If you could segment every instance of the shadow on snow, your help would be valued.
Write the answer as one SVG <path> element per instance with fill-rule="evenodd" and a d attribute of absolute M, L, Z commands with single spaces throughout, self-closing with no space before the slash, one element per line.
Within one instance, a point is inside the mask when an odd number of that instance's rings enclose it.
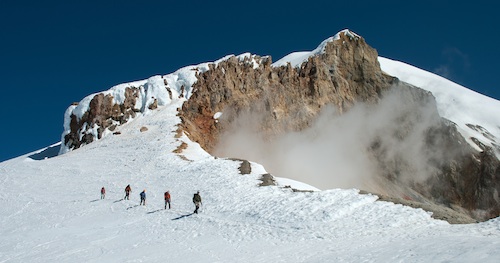
<path fill-rule="evenodd" d="M 158 210 L 151 211 L 146 214 L 150 214 L 158 212 L 164 210 L 162 209 L 156 209 Z"/>
<path fill-rule="evenodd" d="M 182 215 L 176 218 L 172 219 L 173 220 L 177 220 L 187 217 L 191 216 L 195 213 L 192 213 L 188 214 Z"/>
<path fill-rule="evenodd" d="M 54 157 L 58 155 L 60 147 L 59 143 L 58 145 L 48 147 L 42 151 L 28 156 L 30 158 L 34 160 L 42 160 Z"/>

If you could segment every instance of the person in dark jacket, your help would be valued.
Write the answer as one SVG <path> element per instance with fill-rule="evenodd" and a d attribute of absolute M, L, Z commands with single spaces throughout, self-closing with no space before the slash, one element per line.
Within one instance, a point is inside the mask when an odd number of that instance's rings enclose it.
<path fill-rule="evenodd" d="M 104 199 L 105 197 L 105 195 L 106 191 L 104 187 L 102 187 L 101 190 L 101 199 Z"/>
<path fill-rule="evenodd" d="M 140 200 L 141 198 L 140 205 L 145 205 L 146 199 L 146 190 L 144 189 L 140 194 Z"/>
<path fill-rule="evenodd" d="M 169 210 L 171 207 L 170 203 L 171 201 L 171 197 L 169 191 L 167 191 L 164 193 L 165 205 L 165 209 L 167 209 L 167 203 L 168 205 Z"/>
<path fill-rule="evenodd" d="M 202 204 L 201 196 L 200 195 L 198 190 L 196 194 L 194 194 L 193 199 L 193 203 L 195 204 L 195 208 L 194 213 L 196 213 L 197 214 L 201 204 Z"/>
<path fill-rule="evenodd" d="M 131 191 L 131 189 L 130 185 L 127 185 L 125 189 L 125 195 L 124 200 L 129 200 L 129 195 Z"/>

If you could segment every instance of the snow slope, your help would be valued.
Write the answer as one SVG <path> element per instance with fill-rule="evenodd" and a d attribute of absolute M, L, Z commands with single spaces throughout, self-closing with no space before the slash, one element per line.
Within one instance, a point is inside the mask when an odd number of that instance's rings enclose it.
<path fill-rule="evenodd" d="M 0 214 L 0 262 L 301 262 L 443 262 L 500 262 L 500 219 L 495 219 L 484 223 L 468 225 L 451 225 L 446 222 L 432 219 L 425 211 L 385 202 L 375 202 L 376 196 L 358 194 L 356 189 L 307 192 L 295 192 L 281 186 L 259 187 L 259 176 L 266 171 L 261 166 L 252 162 L 252 174 L 240 175 L 238 171 L 239 162 L 213 158 L 185 137 L 179 138 L 189 144 L 183 158 L 171 152 L 182 143 L 174 137 L 177 123 L 176 110 L 183 100 L 175 100 L 159 109 L 139 116 L 120 128 L 121 135 L 108 136 L 84 147 L 56 157 L 37 161 L 26 155 L 0 163 L 0 199 L 3 205 Z M 203 204 L 202 213 L 193 215 L 192 194 L 198 190 L 202 192 Z M 172 195 L 172 210 L 163 210 L 163 192 L 169 190 Z M 139 206 L 138 193 L 145 188 L 147 193 L 147 206 Z M 131 200 L 122 200 L 124 187 L 129 183 L 132 187 Z M 103 185 L 107 190 L 106 200 L 99 200 L 99 191 Z M 145 132 L 138 131 L 143 126 L 149 129 Z"/>
<path fill-rule="evenodd" d="M 443 117 L 456 123 L 462 135 L 468 140 L 470 144 L 477 147 L 477 145 L 470 140 L 470 137 L 475 137 L 485 145 L 492 146 L 495 142 L 495 138 L 500 138 L 500 121 L 498 117 L 500 114 L 500 101 L 491 98 L 473 91 L 432 73 L 425 71 L 405 63 L 381 57 L 379 57 L 379 62 L 382 70 L 388 74 L 399 78 L 400 80 L 429 91 L 435 96 L 438 108 L 439 114 Z M 485 129 L 473 129 L 467 126 L 467 124 L 478 125 Z M 492 139 L 491 135 L 496 137 Z M 500 156 L 498 152 L 496 156 Z"/>

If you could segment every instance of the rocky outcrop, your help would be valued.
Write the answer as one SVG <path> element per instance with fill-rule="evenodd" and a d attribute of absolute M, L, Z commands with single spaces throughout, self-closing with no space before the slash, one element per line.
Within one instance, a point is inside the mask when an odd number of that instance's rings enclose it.
<path fill-rule="evenodd" d="M 500 187 L 500 174 L 498 170 L 500 164 L 492 148 L 485 145 L 481 153 L 471 147 L 461 135 L 454 124 L 442 118 L 440 121 L 423 132 L 424 139 L 423 149 L 419 157 L 412 160 L 396 157 L 388 158 L 383 146 L 374 141 L 370 150 L 372 157 L 378 160 L 378 172 L 381 187 L 380 192 L 392 198 L 399 199 L 403 198 L 411 202 L 428 204 L 422 208 L 438 204 L 464 214 L 477 220 L 482 221 L 499 216 L 500 212 L 500 200 L 498 194 Z M 407 132 L 418 128 L 419 123 L 407 123 L 399 127 L 404 129 L 397 132 L 397 136 L 403 141 Z M 418 167 L 418 162 L 423 163 L 424 167 Z M 408 119 L 418 120 L 418 118 L 409 117 Z M 422 181 L 421 174 L 426 174 Z M 453 218 L 450 222 L 455 222 Z"/>
<path fill-rule="evenodd" d="M 480 152 L 473 152 L 469 155 L 449 161 L 436 176 L 431 179 L 427 187 L 429 187 L 428 195 L 438 202 L 459 210 L 462 208 L 469 212 L 472 217 L 479 220 L 484 220 L 500 216 L 500 200 L 499 196 L 500 186 L 500 164 L 492 149 L 490 148 Z"/>
<path fill-rule="evenodd" d="M 118 85 L 105 92 L 92 95 L 85 98 L 80 102 L 69 107 L 65 115 L 65 130 L 63 134 L 62 143 L 60 153 L 64 153 L 70 150 L 76 149 L 86 144 L 102 138 L 107 133 L 113 133 L 117 127 L 126 123 L 131 119 L 135 117 L 137 113 L 144 113 L 148 111 L 154 110 L 160 106 L 168 103 L 172 100 L 173 92 L 169 86 L 167 80 L 160 76 L 153 76 L 147 80 Z M 174 78 L 178 76 L 167 76 Z"/>
<path fill-rule="evenodd" d="M 297 69 L 289 64 L 283 67 L 272 67 L 270 57 L 247 57 L 243 60 L 233 57 L 216 65 L 211 65 L 209 70 L 197 76 L 198 80 L 193 87 L 195 91 L 189 100 L 185 102 L 180 113 L 185 130 L 189 131 L 190 138 L 199 143 L 211 153 L 218 141 L 219 135 L 233 122 L 245 116 L 259 123 L 258 131 L 266 136 L 272 136 L 286 132 L 300 130 L 308 126 L 325 105 L 335 105 L 341 113 L 358 101 L 377 102 L 382 91 L 388 89 L 396 79 L 383 73 L 378 64 L 376 50 L 367 45 L 363 38 L 341 33 L 340 40 L 328 43 L 325 48 L 325 52 L 317 56 L 312 56 Z M 223 113 L 221 118 L 215 120 L 214 116 L 218 111 Z M 253 60 L 259 62 L 257 67 Z"/>
<path fill-rule="evenodd" d="M 73 114 L 70 116 L 71 120 L 70 125 L 70 131 L 64 138 L 64 144 L 68 146 L 71 149 L 79 148 L 82 144 L 87 144 L 102 137 L 103 132 L 107 129 L 113 132 L 117 126 L 127 122 L 131 118 L 135 117 L 137 111 L 134 107 L 139 91 L 136 87 L 125 88 L 125 101 L 121 104 L 113 103 L 113 96 L 109 94 L 106 95 L 101 93 L 95 95 L 90 102 L 88 110 L 79 118 Z"/>
<path fill-rule="evenodd" d="M 270 57 L 247 57 L 243 59 L 233 57 L 216 65 L 211 65 L 209 70 L 196 76 L 198 80 L 194 85 L 192 96 L 184 104 L 179 114 L 182 120 L 182 127 L 191 139 L 199 143 L 204 149 L 213 154 L 219 139 L 234 123 L 243 120 L 251 123 L 252 132 L 258 133 L 269 140 L 276 136 L 308 128 L 325 105 L 334 105 L 338 113 L 346 112 L 358 102 L 377 104 L 385 92 L 395 86 L 402 91 L 406 103 L 414 104 L 414 110 L 402 111 L 396 121 L 396 128 L 387 131 L 398 141 L 403 141 L 418 129 L 425 143 L 418 150 L 425 168 L 424 172 L 410 159 L 400 158 L 396 153 L 389 154 L 385 142 L 374 137 L 365 152 L 375 160 L 377 170 L 373 171 L 379 178 L 377 187 L 385 194 L 398 198 L 404 197 L 416 202 L 435 203 L 469 215 L 478 220 L 485 220 L 499 215 L 500 203 L 498 196 L 500 190 L 499 163 L 492 150 L 486 146 L 482 152 L 475 151 L 457 131 L 455 125 L 439 117 L 434 99 L 430 93 L 411 86 L 383 73 L 378 64 L 376 51 L 365 43 L 363 38 L 347 33 L 340 33 L 339 39 L 326 44 L 323 52 L 309 58 L 297 68 L 290 64 L 273 68 Z M 418 123 L 429 120 L 433 124 L 423 128 Z M 415 173 L 425 173 L 425 177 L 418 179 Z"/>

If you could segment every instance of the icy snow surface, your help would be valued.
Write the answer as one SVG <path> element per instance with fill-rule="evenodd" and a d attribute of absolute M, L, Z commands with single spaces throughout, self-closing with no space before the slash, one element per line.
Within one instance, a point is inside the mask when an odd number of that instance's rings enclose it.
<path fill-rule="evenodd" d="M 500 219 L 491 220 L 485 223 L 466 225 L 451 225 L 443 221 L 435 220 L 425 211 L 385 202 L 375 202 L 376 196 L 358 194 L 356 189 L 307 192 L 295 192 L 281 186 L 258 187 L 260 175 L 266 172 L 262 166 L 252 163 L 252 174 L 240 175 L 238 169 L 240 162 L 213 158 L 185 136 L 175 139 L 176 124 L 180 121 L 176 115 L 176 109 L 181 106 L 182 100 L 175 100 L 146 115 L 141 115 L 121 128 L 121 134 L 110 136 L 60 156 L 39 161 L 32 160 L 26 155 L 0 163 L 0 199 L 3 205 L 0 214 L 0 262 L 442 262 L 500 262 Z M 203 204 L 200 214 L 193 214 L 192 195 L 198 189 L 201 193 Z M 168 189 L 172 196 L 172 210 L 164 210 L 163 194 Z M 313 188 L 304 184 L 278 178 L 279 185 Z M 181 143 L 180 139 L 189 145 L 181 157 L 173 152 Z M 124 187 L 131 183 L 132 191 L 130 200 L 122 200 Z M 139 206 L 139 193 L 146 189 L 147 206 Z M 106 186 L 107 194 L 105 200 L 100 200 L 100 188 Z M 138 131 L 143 126 L 149 129 L 145 132 Z"/>

